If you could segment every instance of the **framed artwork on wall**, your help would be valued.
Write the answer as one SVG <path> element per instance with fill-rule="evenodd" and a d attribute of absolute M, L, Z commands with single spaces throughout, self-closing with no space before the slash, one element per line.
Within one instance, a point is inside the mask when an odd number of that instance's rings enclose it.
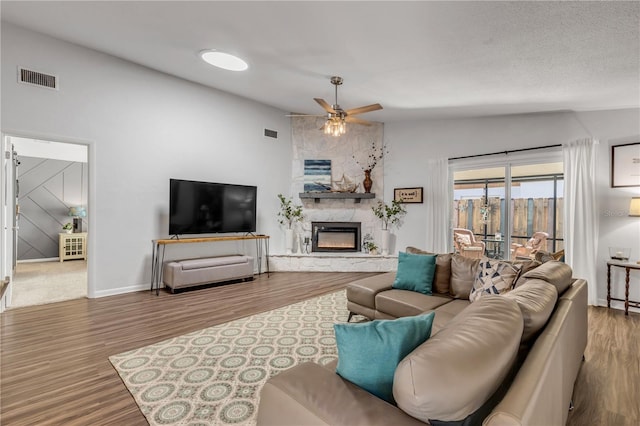
<path fill-rule="evenodd" d="M 325 192 L 331 190 L 331 160 L 308 160 L 304 159 L 304 192 Z"/>
<path fill-rule="evenodd" d="M 611 146 L 611 187 L 631 187 L 640 186 L 640 142 Z"/>
<path fill-rule="evenodd" d="M 423 187 L 416 187 L 412 188 L 394 188 L 394 201 L 405 203 L 423 203 Z"/>

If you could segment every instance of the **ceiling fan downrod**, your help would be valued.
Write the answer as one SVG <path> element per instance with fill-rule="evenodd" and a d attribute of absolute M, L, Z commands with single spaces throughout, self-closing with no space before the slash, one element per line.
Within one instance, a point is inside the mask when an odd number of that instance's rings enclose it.
<path fill-rule="evenodd" d="M 336 110 L 340 109 L 338 102 L 338 86 L 343 84 L 343 78 L 338 76 L 332 76 L 330 81 L 335 87 L 335 104 L 333 105 L 333 109 Z"/>

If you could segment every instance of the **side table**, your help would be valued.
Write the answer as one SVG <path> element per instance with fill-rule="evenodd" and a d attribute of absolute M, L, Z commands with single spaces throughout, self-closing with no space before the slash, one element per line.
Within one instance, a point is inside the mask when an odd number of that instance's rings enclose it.
<path fill-rule="evenodd" d="M 640 264 L 620 261 L 609 260 L 611 261 L 607 261 L 607 306 L 609 309 L 611 300 L 618 301 L 624 301 L 625 311 L 625 315 L 628 315 L 628 310 L 630 305 L 637 308 L 640 307 L 640 302 L 629 300 L 629 287 L 630 279 L 629 277 L 631 269 L 640 270 Z M 625 277 L 625 298 L 623 299 L 615 298 L 611 297 L 611 266 L 623 268 L 626 270 Z"/>
<path fill-rule="evenodd" d="M 65 260 L 76 259 L 82 259 L 86 260 L 87 256 L 87 248 L 86 243 L 87 233 L 83 232 L 84 233 L 59 233 L 59 261 L 62 262 Z"/>

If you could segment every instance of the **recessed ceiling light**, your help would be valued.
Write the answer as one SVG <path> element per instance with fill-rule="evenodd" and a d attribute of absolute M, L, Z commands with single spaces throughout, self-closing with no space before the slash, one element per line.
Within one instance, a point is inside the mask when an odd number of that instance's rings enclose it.
<path fill-rule="evenodd" d="M 200 55 L 204 61 L 212 65 L 226 70 L 237 71 L 243 71 L 247 69 L 248 65 L 245 61 L 238 57 L 231 54 L 214 50 L 205 50 L 200 52 Z"/>

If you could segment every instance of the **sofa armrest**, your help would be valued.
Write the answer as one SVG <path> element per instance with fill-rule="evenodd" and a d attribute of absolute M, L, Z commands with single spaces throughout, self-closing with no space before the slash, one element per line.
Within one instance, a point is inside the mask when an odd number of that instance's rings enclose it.
<path fill-rule="evenodd" d="M 268 380 L 261 392 L 257 421 L 258 425 L 296 426 L 303 425 L 313 426 L 320 425 L 376 425 L 385 426 L 395 424 L 410 425 L 423 425 L 425 424 L 409 416 L 396 407 L 380 399 L 342 378 L 332 370 L 311 362 L 298 365 L 279 374 Z"/>

